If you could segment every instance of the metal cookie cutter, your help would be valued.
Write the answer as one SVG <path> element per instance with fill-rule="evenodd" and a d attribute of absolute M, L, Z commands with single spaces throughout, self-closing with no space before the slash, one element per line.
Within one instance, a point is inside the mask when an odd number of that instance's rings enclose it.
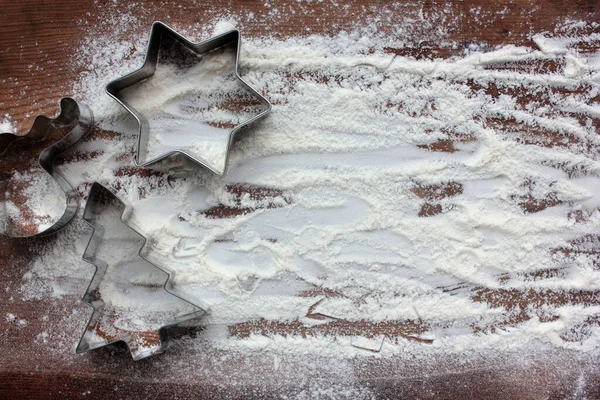
<path fill-rule="evenodd" d="M 107 93 L 123 106 L 126 110 L 134 116 L 139 125 L 137 151 L 134 162 L 138 166 L 145 167 L 156 163 L 174 154 L 184 154 L 192 160 L 219 175 L 223 175 L 226 171 L 230 149 L 237 133 L 245 126 L 256 120 L 265 116 L 271 109 L 271 103 L 261 95 L 242 79 L 238 72 L 238 62 L 241 45 L 241 36 L 239 30 L 232 30 L 202 42 L 193 43 L 166 25 L 160 22 L 155 22 L 152 26 L 145 62 L 141 68 L 130 74 L 109 83 L 106 87 Z M 208 161 L 211 157 L 210 151 L 205 150 L 205 154 L 194 151 L 188 143 L 170 151 L 165 152 L 151 159 L 147 159 L 147 155 L 150 127 L 149 121 L 130 104 L 124 100 L 121 91 L 154 75 L 159 58 L 159 51 L 161 47 L 161 43 L 166 37 L 180 44 L 201 58 L 211 52 L 228 45 L 236 45 L 235 62 L 235 78 L 252 97 L 260 102 L 262 111 L 250 118 L 230 128 L 227 147 L 223 162 L 216 166 Z M 204 129 L 209 129 L 207 124 Z"/>
<path fill-rule="evenodd" d="M 169 335 L 168 328 L 176 325 L 180 326 L 204 315 L 206 311 L 173 293 L 172 281 L 173 273 L 148 261 L 142 254 L 142 250 L 146 243 L 146 239 L 129 221 L 133 209 L 121 201 L 107 189 L 98 183 L 93 183 L 83 215 L 84 220 L 92 226 L 93 232 L 82 259 L 96 266 L 96 271 L 82 300 L 93 308 L 93 313 L 76 349 L 77 354 L 118 342 L 125 342 L 134 360 L 138 360 L 162 352 L 167 346 Z"/>
<path fill-rule="evenodd" d="M 73 98 L 61 98 L 60 103 L 60 114 L 53 119 L 41 115 L 36 117 L 32 126 L 27 134 L 20 136 L 10 133 L 0 133 L 0 234 L 12 237 L 29 237 L 46 234 L 54 233 L 68 223 L 76 214 L 79 204 L 79 194 L 63 175 L 54 169 L 53 162 L 56 156 L 80 140 L 93 129 L 94 121 L 92 112 L 87 106 L 77 103 Z M 16 167 L 23 167 L 27 171 L 36 161 L 41 168 L 54 179 L 66 196 L 66 207 L 62 216 L 56 221 L 43 229 L 41 225 L 24 222 L 23 213 L 33 214 L 26 204 L 28 197 L 24 192 L 25 188 L 33 183 L 24 181 L 20 183 L 12 179 L 14 174 L 18 172 Z M 9 215 L 9 208 L 17 211 L 15 216 Z M 32 158 L 33 153 L 40 156 L 37 160 Z M 45 219 L 51 222 L 52 218 L 48 215 Z"/>

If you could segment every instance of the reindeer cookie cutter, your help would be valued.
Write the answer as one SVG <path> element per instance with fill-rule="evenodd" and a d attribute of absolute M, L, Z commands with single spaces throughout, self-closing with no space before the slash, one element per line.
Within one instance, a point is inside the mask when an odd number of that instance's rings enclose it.
<path fill-rule="evenodd" d="M 78 103 L 73 98 L 61 98 L 60 103 L 60 114 L 55 118 L 51 118 L 41 115 L 37 116 L 31 128 L 27 134 L 19 136 L 12 133 L 0 133 L 0 234 L 11 237 L 29 237 L 54 233 L 71 221 L 77 212 L 79 205 L 79 195 L 77 191 L 65 177 L 54 166 L 54 161 L 57 156 L 79 141 L 93 129 L 94 121 L 92 111 L 85 105 Z M 21 207 L 27 211 L 26 205 L 17 206 L 11 201 L 11 193 L 15 193 L 16 197 L 27 201 L 21 187 L 11 187 L 14 183 L 12 178 L 18 166 L 27 166 L 30 161 L 25 158 L 30 156 L 33 151 L 39 152 L 38 164 L 58 185 L 66 197 L 66 204 L 63 214 L 56 220 L 50 215 L 51 223 L 44 227 L 40 224 L 26 224 L 21 214 Z M 12 215 L 8 212 L 10 207 L 20 210 Z"/>

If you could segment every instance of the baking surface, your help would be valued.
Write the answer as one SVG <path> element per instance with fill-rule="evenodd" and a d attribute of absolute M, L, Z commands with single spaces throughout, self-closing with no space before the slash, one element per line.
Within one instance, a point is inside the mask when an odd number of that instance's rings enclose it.
<path fill-rule="evenodd" d="M 248 352 L 211 348 L 207 329 L 182 329 L 174 333 L 177 338 L 165 354 L 134 363 L 126 349 L 117 347 L 76 355 L 73 350 L 91 312 L 80 300 L 88 282 L 86 276 L 60 277 L 68 291 L 62 296 L 31 296 L 34 259 L 43 264 L 44 253 L 58 254 L 66 244 L 64 235 L 43 238 L 20 240 L 0 239 L 1 334 L 0 393 L 5 398 L 151 398 L 161 396 L 173 398 L 439 398 L 600 398 L 600 375 L 597 362 L 579 348 L 555 347 L 548 342 L 531 348 L 513 348 L 461 357 L 454 353 L 420 353 L 381 355 L 376 345 L 386 341 L 426 347 L 435 344 L 436 337 L 428 334 L 433 325 L 419 318 L 401 318 L 375 321 L 330 316 L 326 304 L 335 304 L 344 294 L 318 285 L 298 291 L 296 297 L 313 301 L 303 317 L 316 323 L 311 325 L 299 320 L 241 319 L 224 327 L 232 338 L 338 338 L 342 342 L 350 337 L 366 337 L 365 354 L 336 358 L 327 351 Z M 295 2 L 232 1 L 221 4 L 154 2 L 135 4 L 108 1 L 86 2 L 19 3 L 2 1 L 4 21 L 0 31 L 0 121 L 7 116 L 19 133 L 26 132 L 36 114 L 55 115 L 60 97 L 80 94 L 82 77 L 97 72 L 72 60 L 86 59 L 77 52 L 97 51 L 92 35 L 107 36 L 114 27 L 125 41 L 128 35 L 145 38 L 153 21 L 160 20 L 199 39 L 207 37 L 200 27 L 213 26 L 217 20 L 233 16 L 246 38 L 272 37 L 279 40 L 300 35 L 337 35 L 340 31 L 374 23 L 379 32 L 393 32 L 395 26 L 410 26 L 402 47 L 384 46 L 383 53 L 420 61 L 464 56 L 472 48 L 485 52 L 509 45 L 538 48 L 532 38 L 536 33 L 554 32 L 567 21 L 600 22 L 600 4 L 596 1 L 559 2 L 555 1 L 441 2 L 401 3 L 351 1 L 343 4 L 330 1 Z M 534 316 L 542 322 L 553 323 L 560 317 L 537 310 L 556 309 L 562 305 L 599 306 L 600 291 L 554 288 L 542 291 L 500 286 L 512 279 L 537 282 L 562 276 L 562 271 L 550 268 L 511 276 L 498 272 L 498 287 L 440 287 L 440 292 L 455 291 L 465 294 L 473 303 L 507 311 L 502 318 L 469 328 L 486 334 L 522 329 Z M 246 185 L 243 178 L 224 186 L 233 204 L 215 204 L 198 211 L 207 219 L 226 220 L 250 214 L 256 210 L 243 205 L 244 198 L 259 199 L 268 210 L 292 204 L 283 188 Z M 542 93 L 524 85 L 509 88 L 466 81 L 464 86 L 496 99 L 506 95 L 525 108 L 552 104 L 552 95 L 571 97 L 582 95 L 592 108 L 600 103 L 599 94 L 590 94 L 587 87 L 566 88 L 556 87 Z M 410 190 L 417 200 L 415 214 L 424 219 L 445 213 L 448 201 L 466 191 L 462 182 L 445 182 L 438 184 L 416 184 Z M 571 144 L 554 131 L 528 127 L 522 120 L 491 118 L 486 122 L 495 129 L 526 133 L 514 140 L 521 145 L 554 148 Z M 564 73 L 567 60 L 556 57 L 522 62 L 495 63 L 485 67 L 489 70 L 547 75 Z M 420 151 L 444 155 L 468 150 L 477 141 L 469 135 L 451 135 L 415 146 Z M 592 38 L 569 44 L 582 57 L 595 55 L 600 47 L 599 26 L 583 23 L 567 30 L 565 36 Z M 514 201 L 524 214 L 533 214 L 566 203 L 551 193 L 543 199 L 526 192 Z M 583 254 L 598 262 L 598 235 L 583 235 L 570 247 L 557 248 L 556 253 L 566 258 Z M 119 174 L 161 182 L 161 172 L 132 168 L 133 147 L 125 149 Z M 598 313 L 590 315 L 565 341 L 576 342 L 599 325 Z M 598 113 L 575 110 L 569 115 L 591 129 L 599 129 Z M 583 225 L 598 210 L 575 209 L 569 217 Z M 118 132 L 98 128 L 87 141 L 116 139 Z M 97 158 L 93 150 L 65 155 L 64 163 Z M 283 104 L 292 93 L 263 93 L 276 104 Z M 82 232 L 75 246 L 81 250 L 85 231 L 80 223 L 69 232 Z M 591 145 L 584 152 L 597 160 L 598 148 Z M 83 197 L 92 182 L 82 182 L 79 187 Z M 434 35 L 436 25 L 444 32 L 444 41 Z M 301 74 L 285 78 L 303 80 Z M 136 15 L 135 19 L 120 18 L 124 15 Z"/>

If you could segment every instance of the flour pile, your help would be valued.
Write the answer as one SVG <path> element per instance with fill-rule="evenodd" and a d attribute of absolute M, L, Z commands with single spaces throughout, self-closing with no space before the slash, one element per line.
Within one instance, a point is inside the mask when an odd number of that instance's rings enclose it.
<path fill-rule="evenodd" d="M 0 119 L 0 133 L 16 133 L 16 128 L 13 121 L 11 120 L 10 116 L 6 115 L 5 114 L 4 118 Z"/>
<path fill-rule="evenodd" d="M 250 127 L 231 151 L 229 171 L 222 179 L 181 159 L 169 160 L 150 171 L 131 168 L 136 141 L 135 123 L 101 91 L 105 83 L 141 66 L 148 25 L 134 37 L 123 32 L 122 23 L 113 34 L 88 39 L 75 61 L 89 70 L 76 84 L 74 97 L 92 106 L 101 129 L 73 152 L 87 157 L 67 157 L 59 169 L 85 193 L 94 180 L 105 185 L 134 206 L 133 220 L 151 240 L 146 249 L 148 259 L 175 271 L 174 287 L 184 298 L 209 310 L 202 335 L 212 348 L 245 352 L 258 351 L 292 354 L 314 353 L 344 358 L 365 355 L 482 353 L 538 345 L 597 352 L 600 341 L 600 271 L 598 267 L 600 215 L 599 55 L 585 56 L 570 48 L 575 42 L 599 40 L 594 35 L 573 39 L 559 33 L 534 36 L 539 48 L 507 46 L 481 52 L 477 45 L 450 59 L 414 59 L 392 51 L 402 47 L 401 33 L 383 36 L 374 25 L 329 37 L 315 35 L 283 39 L 243 38 L 239 73 L 274 105 L 268 118 Z M 78 260 L 87 237 L 77 224 L 59 235 L 65 251 L 45 256 L 31 265 L 32 278 L 25 281 L 22 292 L 28 299 L 67 295 L 77 296 L 90 271 Z M 166 110 L 203 83 L 159 71 L 140 99 Z M 216 60 L 209 65 L 212 72 L 230 73 L 230 65 Z M 236 21 L 219 21 L 212 34 L 228 30 Z M 206 39 L 209 32 L 187 30 L 191 40 Z M 556 72 L 538 72 L 536 65 L 556 65 Z M 120 17 L 131 27 L 139 26 L 135 18 L 128 14 Z M 184 345 L 194 349 L 193 338 Z"/>

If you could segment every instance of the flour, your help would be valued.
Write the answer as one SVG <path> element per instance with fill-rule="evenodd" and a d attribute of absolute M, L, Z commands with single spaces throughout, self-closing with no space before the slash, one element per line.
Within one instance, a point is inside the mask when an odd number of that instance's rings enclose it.
<path fill-rule="evenodd" d="M 139 254 L 144 243 L 143 238 L 121 221 L 121 209 L 115 205 L 103 206 L 93 224 L 102 227 L 102 241 L 93 255 L 107 264 L 105 275 L 98 287 L 96 297 L 101 298 L 104 303 L 103 316 L 97 328 L 106 334 L 118 336 L 118 331 L 156 331 L 162 326 L 174 323 L 175 317 L 185 315 L 195 311 L 194 307 L 163 290 L 169 275 L 143 259 Z"/>
<path fill-rule="evenodd" d="M 28 321 L 24 319 L 17 318 L 14 314 L 10 313 L 6 313 L 5 320 L 9 323 L 13 323 L 17 325 L 18 327 L 23 328 L 27 326 L 28 325 Z"/>
<path fill-rule="evenodd" d="M 2 219 L 0 231 L 18 235 L 22 233 L 20 224 L 25 223 L 37 227 L 38 233 L 51 227 L 64 213 L 66 208 L 66 198 L 63 190 L 50 175 L 40 168 L 23 173 L 15 172 L 7 182 L 6 200 L 0 203 L 0 215 Z"/>
<path fill-rule="evenodd" d="M 20 177 L 19 179 L 24 179 L 28 181 L 29 185 L 25 190 L 28 199 L 27 206 L 33 213 L 39 216 L 47 216 L 48 222 L 40 224 L 40 230 L 44 230 L 50 227 L 52 223 L 52 219 L 56 218 L 64 213 L 66 208 L 66 197 L 62 189 L 50 175 L 43 171 L 39 171 L 35 173 Z"/>
<path fill-rule="evenodd" d="M 400 24 L 391 35 L 382 35 L 375 22 L 364 28 L 329 36 L 313 35 L 283 39 L 244 38 L 239 68 L 243 78 L 274 104 L 268 118 L 250 128 L 232 149 L 228 173 L 222 179 L 179 158 L 156 166 L 163 175 L 126 174 L 136 142 L 135 123 L 101 91 L 105 83 L 142 65 L 146 28 L 134 36 L 124 30 L 85 39 L 75 63 L 91 71 L 75 83 L 75 97 L 90 104 L 101 128 L 119 133 L 113 139 L 95 138 L 78 147 L 78 151 L 99 151 L 91 160 L 64 163 L 60 168 L 73 183 L 99 181 L 134 206 L 132 220 L 150 239 L 144 253 L 151 261 L 175 271 L 174 285 L 181 296 L 210 310 L 203 336 L 214 350 L 284 354 L 317 354 L 335 357 L 455 354 L 474 354 L 521 349 L 541 343 L 557 348 L 597 353 L 599 328 L 591 323 L 575 340 L 565 335 L 599 313 L 597 292 L 600 288 L 596 239 L 600 225 L 600 139 L 593 121 L 600 115 L 600 105 L 592 99 L 600 92 L 597 57 L 582 56 L 570 47 L 581 41 L 598 41 L 595 35 L 575 39 L 561 31 L 534 36 L 538 49 L 510 45 L 482 52 L 474 45 L 460 57 L 420 60 L 388 53 L 384 48 L 405 45 L 402 38 L 415 27 Z M 233 118 L 209 106 L 208 91 L 237 92 L 216 79 L 205 82 L 206 73 L 224 74 L 226 69 L 215 61 L 213 70 L 194 66 L 181 73 L 172 66 L 157 70 L 156 76 L 127 91 L 128 98 L 151 122 L 150 150 L 159 152 L 185 146 L 190 120 L 221 122 Z M 45 255 L 30 266 L 35 278 L 25 280 L 22 291 L 32 299 L 81 294 L 81 290 L 59 285 L 56 278 L 70 276 L 84 283 L 87 273 L 80 261 L 83 230 L 73 227 L 60 233 L 61 253 Z M 390 338 L 369 333 L 330 335 L 318 330 L 324 324 L 339 321 L 378 323 L 410 321 L 412 331 Z M 543 305 L 511 306 L 501 301 L 506 293 L 531 291 L 545 297 L 555 291 L 592 293 L 590 305 L 576 300 L 542 300 Z M 235 336 L 230 327 L 259 319 L 314 329 L 306 337 L 274 331 L 262 334 L 260 329 Z M 216 169 L 221 169 L 226 133 L 208 132 L 214 139 L 192 143 L 193 151 Z M 562 65 L 555 74 L 495 69 L 494 65 L 550 62 Z M 227 218 L 214 218 L 209 211 L 220 208 L 244 210 Z M 208 30 L 187 28 L 192 41 L 208 38 Z M 217 21 L 214 33 L 231 29 L 230 20 Z M 134 28 L 141 25 L 129 13 L 118 17 Z M 113 306 L 132 308 L 128 298 L 115 297 Z M 517 90 L 537 94 L 522 104 Z M 305 295 L 316 287 L 334 295 Z M 487 301 L 478 300 L 478 293 L 492 293 Z M 254 21 L 250 16 L 239 15 L 237 21 Z M 247 115 L 237 115 L 232 122 L 242 122 Z M 531 131 L 543 133 L 530 141 Z M 444 41 L 442 27 L 435 37 Z M 193 339 L 184 344 L 194 349 Z"/>
<path fill-rule="evenodd" d="M 159 65 L 153 77 L 123 90 L 120 95 L 123 100 L 148 119 L 150 136 L 148 148 L 141 151 L 147 152 L 147 160 L 154 159 L 167 153 L 177 151 L 186 153 L 199 160 L 212 170 L 221 174 L 225 171 L 227 154 L 232 130 L 253 117 L 252 112 L 259 114 L 263 111 L 252 102 L 252 97 L 235 76 L 235 49 L 231 46 L 211 52 L 201 57 L 189 54 L 190 50 L 172 42 L 171 47 L 165 56 L 164 49 L 159 54 Z M 182 69 L 177 66 L 177 56 L 197 59 L 196 65 Z M 232 101 L 236 103 L 246 100 L 251 107 L 245 106 L 241 113 L 230 111 Z M 202 82 L 191 86 L 190 82 Z M 160 98 L 155 95 L 162 92 Z"/>
<path fill-rule="evenodd" d="M 12 120 L 9 115 L 5 115 L 4 118 L 0 119 L 0 133 L 11 133 L 15 134 L 17 131 L 16 126 Z"/>

